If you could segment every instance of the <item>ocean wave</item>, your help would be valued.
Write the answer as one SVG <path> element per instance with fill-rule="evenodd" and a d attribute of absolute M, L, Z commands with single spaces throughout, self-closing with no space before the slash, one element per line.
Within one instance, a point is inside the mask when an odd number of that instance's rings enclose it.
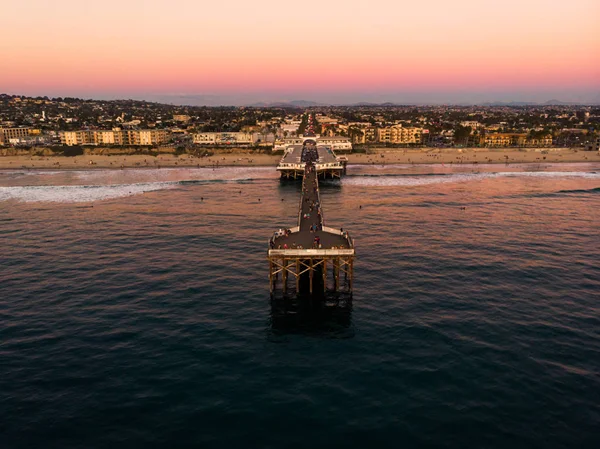
<path fill-rule="evenodd" d="M 255 182 L 256 178 L 216 179 L 188 179 L 172 181 L 144 182 L 121 184 L 71 185 L 12 186 L 8 187 L 0 186 L 0 201 L 16 200 L 22 202 L 56 202 L 71 203 L 99 201 L 142 194 L 148 192 L 170 189 L 186 186 L 217 184 L 242 184 Z"/>
<path fill-rule="evenodd" d="M 558 172 L 492 172 L 488 173 L 480 172 L 472 173 L 420 174 L 375 174 L 353 175 L 343 178 L 342 183 L 346 185 L 369 186 L 417 186 L 433 184 L 478 181 L 491 178 L 508 177 L 574 178 L 596 179 L 600 179 L 600 173 L 594 172 Z"/>
<path fill-rule="evenodd" d="M 453 182 L 467 182 L 487 178 L 495 175 L 492 174 L 429 174 L 427 175 L 378 175 L 354 176 L 343 178 L 342 185 L 370 186 L 417 186 Z"/>
<path fill-rule="evenodd" d="M 600 193 L 600 187 L 596 187 L 598 188 L 584 189 L 565 190 L 561 190 L 557 193 L 567 194 L 576 193 Z"/>
<path fill-rule="evenodd" d="M 24 186 L 0 187 L 0 201 L 15 200 L 21 202 L 47 202 L 70 203 L 91 202 L 131 196 L 159 190 L 171 189 L 177 186 L 178 182 L 161 182 L 157 183 L 147 183 L 112 185 L 78 185 L 46 186 Z"/>

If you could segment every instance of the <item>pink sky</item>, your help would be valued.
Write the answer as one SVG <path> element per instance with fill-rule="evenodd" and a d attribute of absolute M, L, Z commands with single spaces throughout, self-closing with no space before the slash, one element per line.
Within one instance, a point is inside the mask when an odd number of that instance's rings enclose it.
<path fill-rule="evenodd" d="M 319 95 L 363 92 L 367 101 L 369 93 L 438 92 L 442 95 L 469 90 L 507 95 L 511 92 L 590 96 L 590 100 L 600 101 L 600 0 L 555 1 L 551 0 L 422 0 L 414 3 L 380 0 L 359 3 L 348 0 L 307 0 L 290 3 L 272 0 L 203 2 L 195 0 L 107 0 L 91 3 L 72 0 L 22 0 L 3 4 L 3 25 L 0 29 L 0 92 L 40 95 L 127 96 L 176 93 L 230 95 L 255 93 L 281 99 L 294 95 Z"/>

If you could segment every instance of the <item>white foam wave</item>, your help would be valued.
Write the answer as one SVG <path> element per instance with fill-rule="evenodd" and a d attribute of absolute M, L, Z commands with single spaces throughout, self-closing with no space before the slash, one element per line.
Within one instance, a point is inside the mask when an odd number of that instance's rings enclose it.
<path fill-rule="evenodd" d="M 557 171 L 553 172 L 547 171 L 540 171 L 538 172 L 501 172 L 496 174 L 499 176 L 530 177 L 540 177 L 561 178 L 572 177 L 579 178 L 596 179 L 600 179 L 600 173 L 592 172 L 579 172 Z"/>
<path fill-rule="evenodd" d="M 0 201 L 15 200 L 21 202 L 49 202 L 68 203 L 91 202 L 124 197 L 142 194 L 146 192 L 175 188 L 178 183 L 166 182 L 160 182 L 158 183 L 148 183 L 117 185 L 99 185 L 25 186 L 0 187 Z"/>
<path fill-rule="evenodd" d="M 419 186 L 444 183 L 453 183 L 478 181 L 491 178 L 505 177 L 556 178 L 573 178 L 600 179 L 600 173 L 582 172 L 501 172 L 497 173 L 471 173 L 440 175 L 432 175 L 422 176 L 418 175 L 410 176 L 405 175 L 371 176 L 361 176 L 361 175 L 346 177 L 341 180 L 344 185 L 371 186 Z"/>
<path fill-rule="evenodd" d="M 341 182 L 345 185 L 370 186 L 419 186 L 444 183 L 457 182 L 463 182 L 481 179 L 492 176 L 491 174 L 457 174 L 455 175 L 448 175 L 408 176 L 404 175 L 398 176 L 355 176 L 343 178 Z"/>

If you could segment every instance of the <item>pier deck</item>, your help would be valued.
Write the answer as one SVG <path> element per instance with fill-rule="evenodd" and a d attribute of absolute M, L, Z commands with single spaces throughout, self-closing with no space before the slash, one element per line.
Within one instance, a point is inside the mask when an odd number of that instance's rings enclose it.
<path fill-rule="evenodd" d="M 306 250 L 315 247 L 314 242 L 315 237 L 319 237 L 322 249 L 346 249 L 350 248 L 349 238 L 343 235 L 342 231 L 324 227 L 324 220 L 322 206 L 320 200 L 319 186 L 316 172 L 312 163 L 309 163 L 306 168 L 303 184 L 303 189 L 300 202 L 297 227 L 292 229 L 291 233 L 274 238 L 274 248 L 281 249 L 285 247 L 288 249 L 296 249 L 299 245 Z"/>

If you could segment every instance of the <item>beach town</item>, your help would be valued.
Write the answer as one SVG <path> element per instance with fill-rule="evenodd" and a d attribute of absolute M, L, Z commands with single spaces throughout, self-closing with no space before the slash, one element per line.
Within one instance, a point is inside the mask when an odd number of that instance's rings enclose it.
<path fill-rule="evenodd" d="M 29 97 L 1 94 L 0 99 L 0 169 L 50 169 L 176 167 L 276 166 L 284 153 L 301 143 L 307 128 L 309 115 L 314 117 L 313 130 L 321 145 L 326 145 L 338 154 L 346 156 L 348 164 L 453 164 L 571 162 L 600 162 L 600 107 L 557 104 L 529 105 L 435 106 L 372 105 L 299 107 L 291 103 L 261 106 L 233 107 L 178 106 L 130 100 L 108 101 L 67 98 Z"/>

